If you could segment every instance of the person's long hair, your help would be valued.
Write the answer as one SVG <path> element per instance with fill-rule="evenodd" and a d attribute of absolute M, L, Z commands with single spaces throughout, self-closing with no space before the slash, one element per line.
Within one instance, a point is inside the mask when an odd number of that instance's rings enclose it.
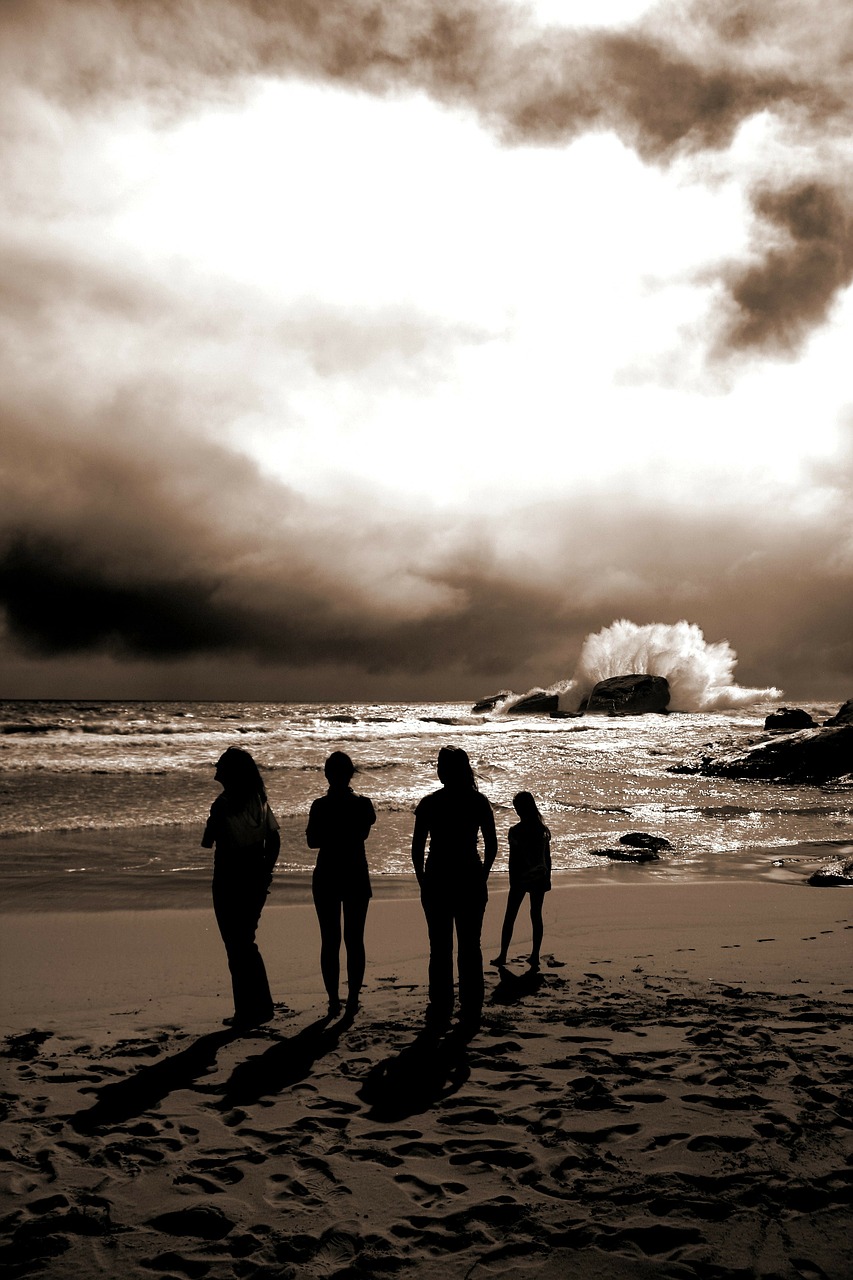
<path fill-rule="evenodd" d="M 544 822 L 533 795 L 527 791 L 520 791 L 513 797 L 513 805 L 521 821 L 525 823 L 537 824 L 541 829 L 544 836 L 550 839 L 551 831 Z"/>
<path fill-rule="evenodd" d="M 436 771 L 439 779 L 445 787 L 456 788 L 469 788 L 477 790 L 476 779 L 466 751 L 460 747 L 446 746 L 440 749 L 437 760 Z"/>
<path fill-rule="evenodd" d="M 224 790 L 236 799 L 247 800 L 257 795 L 262 801 L 267 802 L 267 793 L 259 770 L 251 754 L 243 749 L 231 746 L 224 753 L 218 762 L 217 767 Z"/>

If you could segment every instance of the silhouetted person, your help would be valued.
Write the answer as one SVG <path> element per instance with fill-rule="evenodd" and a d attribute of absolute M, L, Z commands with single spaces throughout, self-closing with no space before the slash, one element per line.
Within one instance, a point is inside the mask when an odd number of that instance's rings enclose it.
<path fill-rule="evenodd" d="M 319 849 L 312 881 L 312 891 L 321 934 L 321 971 L 328 998 L 330 1016 L 337 1016 L 341 1009 L 339 996 L 341 923 L 343 917 L 343 940 L 346 948 L 348 989 L 347 1013 L 356 1012 L 365 969 L 364 929 L 369 902 L 372 893 L 364 844 L 377 815 L 369 798 L 355 794 L 350 785 L 356 767 L 346 753 L 337 750 L 328 757 L 323 771 L 329 784 L 327 794 L 312 802 L 306 832 L 308 847 Z"/>
<path fill-rule="evenodd" d="M 263 781 L 251 754 L 239 748 L 228 748 L 217 763 L 215 777 L 224 790 L 212 804 L 201 846 L 215 849 L 212 891 L 216 919 L 226 950 L 233 988 L 234 1016 L 224 1021 L 245 1030 L 270 1020 L 274 1011 L 264 963 L 254 939 L 280 847 L 279 825 L 268 803 Z"/>
<path fill-rule="evenodd" d="M 543 932 L 542 910 L 545 893 L 551 888 L 550 830 L 544 823 L 532 794 L 522 790 L 513 798 L 513 805 L 521 821 L 509 829 L 509 894 L 502 928 L 500 954 L 490 962 L 497 967 L 505 966 L 515 921 L 525 895 L 529 893 L 529 902 L 533 939 L 529 963 L 531 969 L 538 970 Z"/>
<path fill-rule="evenodd" d="M 478 791 L 468 756 L 462 748 L 443 747 L 438 754 L 437 772 L 442 788 L 424 797 L 416 807 L 411 856 L 421 891 L 421 900 L 427 923 L 430 943 L 428 1023 L 438 1026 L 450 1021 L 454 1003 L 453 972 L 454 927 L 456 932 L 460 1019 L 463 1028 L 472 1029 L 479 1025 L 484 995 L 484 978 L 480 938 L 487 897 L 487 876 L 498 851 L 493 812 L 488 799 Z M 485 858 L 481 861 L 478 850 L 478 835 L 482 832 Z M 425 861 L 426 842 L 429 837 L 429 854 Z"/>

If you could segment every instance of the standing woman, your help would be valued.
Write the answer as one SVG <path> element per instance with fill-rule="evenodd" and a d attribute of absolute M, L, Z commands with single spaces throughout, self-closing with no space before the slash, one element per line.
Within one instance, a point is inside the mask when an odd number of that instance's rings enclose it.
<path fill-rule="evenodd" d="M 313 897 L 321 933 L 321 971 L 329 1002 L 329 1016 L 336 1017 L 342 1009 L 339 996 L 341 924 L 343 916 L 343 940 L 346 947 L 348 991 L 346 1010 L 350 1015 L 356 1012 L 365 969 L 364 931 L 369 901 L 372 893 L 364 844 L 377 815 L 369 798 L 355 794 L 350 785 L 355 769 L 352 759 L 344 752 L 334 751 L 326 761 L 324 770 L 328 785 L 328 793 L 312 802 L 306 832 L 308 847 L 319 849 L 312 882 Z"/>
<path fill-rule="evenodd" d="M 217 763 L 215 777 L 224 789 L 212 805 L 202 840 L 202 847 L 215 848 L 212 892 L 215 915 L 226 950 L 233 989 L 234 1015 L 225 1022 L 245 1031 L 272 1019 L 274 1011 L 264 963 L 254 939 L 280 847 L 279 825 L 267 801 L 266 789 L 252 755 L 239 748 L 228 748 Z"/>
<path fill-rule="evenodd" d="M 428 1024 L 439 1026 L 449 1023 L 454 1006 L 453 963 L 454 927 L 456 931 L 460 1024 L 469 1031 L 479 1026 L 484 996 L 484 980 L 481 947 L 481 930 L 487 898 L 487 878 L 498 850 L 493 811 L 487 798 L 478 791 L 467 753 L 459 747 L 443 747 L 438 754 L 437 773 L 443 787 L 423 798 L 416 807 L 411 856 L 420 888 L 430 941 Z M 478 837 L 482 831 L 484 854 L 482 862 L 478 852 Z M 425 860 L 427 838 L 430 852 Z"/>
<path fill-rule="evenodd" d="M 543 930 L 542 909 L 545 894 L 551 887 L 550 831 L 542 819 L 533 795 L 526 791 L 521 791 L 513 798 L 513 805 L 521 821 L 509 829 L 509 891 L 502 929 L 500 954 L 490 963 L 499 967 L 505 966 L 515 921 L 525 894 L 529 894 L 529 902 L 532 931 L 532 950 L 529 960 L 530 970 L 539 970 Z"/>

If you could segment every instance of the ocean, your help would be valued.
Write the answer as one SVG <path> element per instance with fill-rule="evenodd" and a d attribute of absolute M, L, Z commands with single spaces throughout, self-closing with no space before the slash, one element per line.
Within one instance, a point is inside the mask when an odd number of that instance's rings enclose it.
<path fill-rule="evenodd" d="M 451 743 L 468 751 L 480 786 L 495 808 L 500 847 L 495 873 L 506 872 L 506 831 L 515 819 L 511 798 L 521 788 L 532 791 L 552 832 L 554 872 L 559 879 L 615 883 L 754 876 L 801 881 L 814 863 L 853 845 L 850 785 L 808 787 L 709 778 L 668 772 L 707 743 L 749 739 L 761 731 L 772 701 L 728 709 L 621 718 L 599 716 L 565 719 L 472 714 L 470 703 L 329 704 L 115 701 L 9 701 L 0 703 L 0 886 L 5 909 L 36 910 L 207 906 L 211 854 L 199 845 L 209 805 L 220 789 L 213 779 L 215 761 L 226 747 L 237 744 L 254 754 L 284 834 L 273 899 L 282 903 L 308 899 L 314 855 L 305 843 L 304 829 L 310 801 L 325 790 L 322 765 L 330 750 L 346 750 L 357 764 L 356 788 L 374 801 L 378 817 L 367 847 L 376 894 L 414 893 L 409 853 L 414 807 L 421 796 L 438 786 L 434 768 L 440 746 Z M 659 862 L 639 866 L 611 863 L 594 854 L 631 830 L 664 835 L 674 846 Z M 838 710 L 835 702 L 805 704 L 818 723 Z"/>

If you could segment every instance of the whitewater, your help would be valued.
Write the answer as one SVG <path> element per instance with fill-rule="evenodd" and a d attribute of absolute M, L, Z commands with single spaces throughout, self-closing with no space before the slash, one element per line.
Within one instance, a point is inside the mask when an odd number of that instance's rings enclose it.
<path fill-rule="evenodd" d="M 507 692 L 496 707 L 500 714 L 508 712 L 515 703 L 535 692 L 558 694 L 560 711 L 575 712 L 599 681 L 628 674 L 647 674 L 666 678 L 670 687 L 669 711 L 698 712 L 744 708 L 780 699 L 783 692 L 775 687 L 755 688 L 740 686 L 733 679 L 738 657 L 727 640 L 708 644 L 700 627 L 685 620 L 672 624 L 638 624 L 622 618 L 585 639 L 572 677 L 543 689 L 538 687 L 522 695 Z"/>
<path fill-rule="evenodd" d="M 303 833 L 311 800 L 325 789 L 322 764 L 332 750 L 346 750 L 357 764 L 356 789 L 372 797 L 378 817 L 367 847 L 375 893 L 415 893 L 409 853 L 415 803 L 436 786 L 435 759 L 445 743 L 466 749 L 481 787 L 495 809 L 500 846 L 496 875 L 506 872 L 506 831 L 515 819 L 511 799 L 518 789 L 533 792 L 551 829 L 555 875 L 614 883 L 749 876 L 789 877 L 800 883 L 808 866 L 853 845 L 850 785 L 807 787 L 676 774 L 670 770 L 711 743 L 746 742 L 759 734 L 780 693 L 774 689 L 743 689 L 733 683 L 735 656 L 727 644 L 706 644 L 699 629 L 683 622 L 666 628 L 619 622 L 588 638 L 560 698 L 569 705 L 623 662 L 667 676 L 673 692 L 673 714 L 630 717 L 586 716 L 568 719 L 506 715 L 512 694 L 487 715 L 474 715 L 471 703 L 101 702 L 0 702 L 0 889 L 7 910 L 207 905 L 211 855 L 199 846 L 206 814 L 219 789 L 213 778 L 215 760 L 228 745 L 249 749 L 261 767 L 284 837 L 275 890 L 279 901 L 307 899 L 314 858 Z M 632 830 L 664 835 L 674 847 L 661 862 L 642 867 L 609 863 L 595 854 Z M 834 713 L 839 703 L 801 703 L 819 723 Z"/>

